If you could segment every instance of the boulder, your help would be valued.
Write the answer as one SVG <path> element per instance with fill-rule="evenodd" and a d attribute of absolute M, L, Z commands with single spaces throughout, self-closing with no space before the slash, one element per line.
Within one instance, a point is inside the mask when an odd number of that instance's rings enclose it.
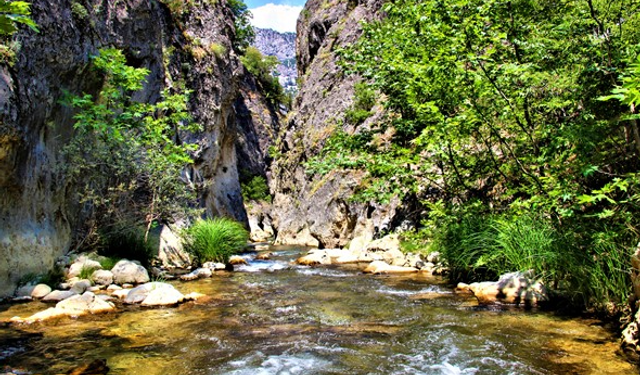
<path fill-rule="evenodd" d="M 31 293 L 31 297 L 34 298 L 39 299 L 43 298 L 50 293 L 51 293 L 52 289 L 52 288 L 45 284 L 40 284 L 36 285 Z"/>
<path fill-rule="evenodd" d="M 403 265 L 420 269 L 426 265 L 426 262 L 425 262 L 420 254 L 411 253 L 405 255 L 405 264 Z"/>
<path fill-rule="evenodd" d="M 208 278 L 212 276 L 212 272 L 211 269 L 207 268 L 198 268 L 190 273 L 185 275 L 180 276 L 180 280 L 186 281 L 190 281 L 203 278 Z"/>
<path fill-rule="evenodd" d="M 207 268 L 213 271 L 219 271 L 224 270 L 226 269 L 226 265 L 223 263 L 221 263 L 207 262 L 203 264 L 203 268 Z"/>
<path fill-rule="evenodd" d="M 146 301 L 148 297 L 152 297 L 144 306 L 149 306 L 172 305 L 184 300 L 184 296 L 180 293 L 170 284 L 158 282 L 151 282 L 139 286 L 129 291 L 123 302 L 126 304 L 133 304 L 142 303 Z"/>
<path fill-rule="evenodd" d="M 117 284 L 124 284 L 128 283 L 137 284 L 147 283 L 149 280 L 149 276 L 147 270 L 142 266 L 138 263 L 124 259 L 122 259 L 113 267 L 111 271 L 113 274 L 113 282 Z"/>
<path fill-rule="evenodd" d="M 96 261 L 90 259 L 85 256 L 80 256 L 72 263 L 67 273 L 67 278 L 71 278 L 79 276 L 83 269 L 89 269 L 93 270 L 102 269 L 102 267 L 100 263 Z"/>
<path fill-rule="evenodd" d="M 515 272 L 506 274 L 501 276 L 498 281 L 477 282 L 468 285 L 464 284 L 459 284 L 457 288 L 462 290 L 467 289 L 476 297 L 481 304 L 492 304 L 498 302 L 507 304 L 511 304 L 533 306 L 537 305 L 541 302 L 548 301 L 548 296 L 545 286 L 539 281 L 533 280 L 531 271 L 525 272 Z"/>
<path fill-rule="evenodd" d="M 81 295 L 76 295 L 60 302 L 55 307 L 64 311 L 71 316 L 76 316 L 90 314 L 94 314 L 114 311 L 116 306 L 98 297 L 92 292 L 86 292 Z"/>
<path fill-rule="evenodd" d="M 107 286 L 112 284 L 113 282 L 113 274 L 111 271 L 107 270 L 95 270 L 92 275 L 91 278 L 95 284 L 100 285 Z"/>
<path fill-rule="evenodd" d="M 180 303 L 184 301 L 184 295 L 171 286 L 170 288 L 165 287 L 161 288 L 153 289 L 149 292 L 148 296 L 142 301 L 141 306 L 167 306 L 174 305 Z"/>
<path fill-rule="evenodd" d="M 366 246 L 366 250 L 372 252 L 383 252 L 396 251 L 400 251 L 400 242 L 398 234 L 392 234 L 371 242 Z"/>
<path fill-rule="evenodd" d="M 71 297 L 75 295 L 77 295 L 78 294 L 72 291 L 66 291 L 54 290 L 45 296 L 42 300 L 44 302 L 59 302 Z"/>
<path fill-rule="evenodd" d="M 79 280 L 72 283 L 70 290 L 71 291 L 77 294 L 81 294 L 85 292 L 89 288 L 93 285 L 92 284 L 90 280 L 82 279 L 83 280 Z"/>
<path fill-rule="evenodd" d="M 15 295 L 17 297 L 31 297 L 32 294 L 36 286 L 37 285 L 31 284 L 26 284 L 28 285 L 24 285 L 16 290 Z"/>
<path fill-rule="evenodd" d="M 243 257 L 236 255 L 230 257 L 228 263 L 232 265 L 246 265 L 247 263 L 247 262 Z"/>
<path fill-rule="evenodd" d="M 361 235 L 363 236 L 358 236 L 352 239 L 349 244 L 349 250 L 352 252 L 357 252 L 365 250 L 367 246 L 371 241 L 371 236 L 369 235 Z"/>
<path fill-rule="evenodd" d="M 365 268 L 363 272 L 367 273 L 378 274 L 395 274 L 412 273 L 420 271 L 416 268 L 410 267 L 398 266 L 390 265 L 385 262 L 381 261 L 374 261 Z"/>
<path fill-rule="evenodd" d="M 123 288 L 117 285 L 113 284 L 112 284 L 108 286 L 106 290 L 111 292 L 119 290 L 122 290 Z"/>
<path fill-rule="evenodd" d="M 168 225 L 162 225 L 152 230 L 149 234 L 153 243 L 157 244 L 158 253 L 157 257 L 161 263 L 163 267 L 170 268 L 185 268 L 191 265 L 192 261 L 191 256 L 185 250 L 181 240 Z"/>
<path fill-rule="evenodd" d="M 331 265 L 331 258 L 325 251 L 319 250 L 310 253 L 304 256 L 297 259 L 296 262 L 297 264 L 309 266 L 318 265 Z"/>

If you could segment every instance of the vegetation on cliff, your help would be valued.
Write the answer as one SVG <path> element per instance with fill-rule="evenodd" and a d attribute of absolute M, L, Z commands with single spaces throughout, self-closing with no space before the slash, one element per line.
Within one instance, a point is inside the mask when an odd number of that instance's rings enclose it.
<path fill-rule="evenodd" d="M 122 51 L 115 49 L 102 49 L 93 59 L 93 66 L 104 78 L 102 89 L 97 95 L 86 94 L 80 95 L 69 94 L 66 103 L 78 111 L 75 115 L 75 135 L 64 150 L 67 160 L 64 171 L 68 181 L 83 185 L 80 200 L 92 211 L 102 231 L 109 233 L 112 225 L 118 233 L 124 221 L 128 225 L 150 227 L 154 221 L 167 218 L 178 213 L 186 215 L 195 197 L 194 191 L 180 179 L 182 168 L 192 162 L 190 152 L 195 151 L 196 145 L 183 142 L 179 136 L 182 132 L 199 130 L 199 126 L 191 121 L 187 108 L 188 91 L 177 92 L 163 91 L 162 99 L 153 104 L 134 101 L 131 97 L 142 88 L 145 78 L 149 73 L 148 69 L 129 66 Z"/>
<path fill-rule="evenodd" d="M 323 152 L 307 164 L 311 173 L 326 173 L 335 168 L 362 170 L 367 174 L 354 199 L 385 201 L 395 196 L 418 201 L 430 214 L 423 218 L 421 236 L 430 239 L 433 248 L 443 250 L 459 274 L 488 276 L 508 269 L 533 268 L 562 290 L 568 285 L 587 306 L 603 306 L 611 302 L 623 305 L 628 291 L 628 256 L 638 239 L 639 168 L 640 140 L 635 110 L 638 76 L 638 16 L 633 7 L 621 1 L 511 2 L 465 0 L 448 2 L 402 0 L 384 5 L 385 20 L 366 24 L 363 35 L 353 47 L 340 51 L 346 73 L 363 76 L 370 90 L 377 90 L 387 118 L 352 135 L 338 130 L 326 143 Z M 366 118 L 366 109 L 355 106 L 346 121 L 356 124 Z"/>

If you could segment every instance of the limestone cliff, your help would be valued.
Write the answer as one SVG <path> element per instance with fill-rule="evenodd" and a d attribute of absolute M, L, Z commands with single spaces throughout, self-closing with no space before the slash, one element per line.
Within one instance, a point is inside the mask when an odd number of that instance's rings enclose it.
<path fill-rule="evenodd" d="M 369 240 L 377 234 L 389 228 L 396 212 L 396 204 L 381 206 L 373 203 L 365 204 L 352 202 L 351 197 L 361 178 L 357 173 L 344 173 L 336 171 L 322 177 L 306 175 L 303 163 L 318 153 L 327 138 L 340 124 L 346 109 L 353 104 L 354 84 L 358 81 L 353 77 L 345 77 L 337 63 L 336 50 L 355 42 L 361 33 L 361 21 L 379 17 L 382 0 L 341 1 L 309 0 L 298 21 L 297 32 L 298 71 L 301 83 L 300 90 L 288 122 L 279 139 L 279 155 L 272 169 L 272 189 L 275 193 L 273 213 L 274 224 L 278 231 L 277 243 L 314 245 L 324 247 L 344 246 L 354 237 L 359 236 Z"/>
<path fill-rule="evenodd" d="M 204 126 L 204 132 L 186 136 L 202 145 L 190 178 L 202 188 L 201 200 L 209 214 L 229 216 L 247 222 L 238 180 L 236 147 L 237 133 L 235 107 L 242 68 L 232 49 L 234 34 L 233 18 L 224 1 L 194 0 L 187 2 L 152 0 L 32 0 L 32 17 L 39 25 L 40 33 L 23 30 L 12 37 L 21 47 L 12 66 L 4 62 L 0 67 L 0 259 L 0 297 L 11 293 L 20 278 L 31 273 L 43 273 L 52 267 L 55 258 L 69 249 L 77 228 L 89 218 L 77 203 L 78 188 L 67 183 L 56 167 L 64 162 L 60 154 L 61 148 L 72 135 L 72 111 L 59 103 L 64 91 L 96 93 L 102 83 L 90 66 L 90 57 L 103 47 L 115 47 L 123 50 L 130 64 L 151 70 L 144 90 L 136 99 L 154 101 L 162 88 L 182 84 L 193 90 L 190 110 L 196 121 Z M 254 141 L 248 147 L 258 147 Z"/>

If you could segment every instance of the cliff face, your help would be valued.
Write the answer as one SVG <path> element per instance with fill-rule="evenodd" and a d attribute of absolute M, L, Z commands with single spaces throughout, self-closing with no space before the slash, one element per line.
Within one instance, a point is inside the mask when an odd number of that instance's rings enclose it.
<path fill-rule="evenodd" d="M 39 24 L 40 32 L 23 31 L 13 36 L 21 46 L 14 65 L 0 64 L 0 259 L 0 296 L 11 294 L 17 281 L 25 275 L 43 273 L 52 267 L 54 259 L 68 250 L 78 226 L 89 218 L 77 203 L 78 188 L 67 183 L 57 167 L 64 163 L 59 151 L 73 134 L 72 110 L 60 104 L 64 91 L 79 94 L 83 92 L 94 93 L 100 89 L 101 81 L 90 67 L 90 57 L 103 47 L 115 47 L 123 50 L 130 65 L 147 68 L 151 71 L 143 92 L 137 95 L 138 100 L 156 100 L 162 88 L 182 84 L 193 90 L 190 110 L 195 120 L 204 126 L 204 132 L 185 136 L 201 145 L 191 177 L 202 189 L 201 201 L 210 215 L 226 215 L 246 222 L 237 171 L 235 103 L 242 71 L 238 60 L 232 51 L 234 32 L 232 16 L 222 1 L 197 0 L 184 3 L 169 2 L 171 9 L 162 2 L 154 0 L 125 0 L 116 2 L 101 0 L 33 0 L 31 17 Z M 224 47 L 224 54 L 216 56 L 211 47 L 214 43 Z M 254 141 L 248 147 L 259 147 Z"/>
<path fill-rule="evenodd" d="M 282 33 L 269 29 L 254 28 L 256 34 L 253 45 L 265 55 L 276 56 L 281 63 L 277 68 L 280 83 L 286 91 L 297 90 L 296 47 L 295 49 L 296 33 Z"/>
<path fill-rule="evenodd" d="M 274 224 L 278 231 L 277 242 L 284 244 L 301 244 L 328 247 L 344 246 L 356 236 L 368 240 L 389 227 L 395 215 L 397 204 L 382 206 L 376 204 L 355 203 L 350 199 L 361 178 L 357 173 L 332 172 L 324 176 L 310 176 L 305 173 L 304 163 L 319 152 L 326 139 L 341 125 L 345 110 L 353 104 L 354 84 L 358 81 L 353 77 L 345 77 L 337 64 L 336 50 L 355 42 L 361 33 L 360 21 L 369 20 L 379 16 L 383 0 L 335 1 L 309 0 L 298 21 L 297 33 L 298 72 L 300 76 L 301 86 L 288 122 L 279 140 L 279 156 L 272 168 L 272 191 L 276 192 L 272 213 Z"/>

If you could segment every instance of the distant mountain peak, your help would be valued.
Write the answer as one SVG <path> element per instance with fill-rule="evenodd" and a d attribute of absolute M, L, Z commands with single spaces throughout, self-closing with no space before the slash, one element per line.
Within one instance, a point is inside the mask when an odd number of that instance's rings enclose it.
<path fill-rule="evenodd" d="M 297 89 L 297 78 L 296 55 L 295 47 L 296 33 L 290 32 L 283 33 L 270 29 L 254 28 L 255 32 L 255 37 L 253 45 L 264 55 L 276 56 L 281 63 L 277 70 L 278 70 L 280 82 L 284 89 L 288 91 Z"/>

